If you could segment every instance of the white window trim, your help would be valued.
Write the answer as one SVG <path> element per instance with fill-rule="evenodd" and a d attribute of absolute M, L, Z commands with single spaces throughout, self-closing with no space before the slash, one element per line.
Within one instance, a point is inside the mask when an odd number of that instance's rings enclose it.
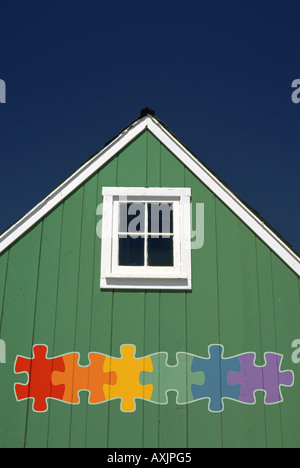
<path fill-rule="evenodd" d="M 151 188 L 129 187 L 103 187 L 102 193 L 103 199 L 102 239 L 100 289 L 191 289 L 191 238 L 190 203 L 191 190 L 187 188 Z M 172 202 L 175 208 L 174 219 L 174 241 L 175 247 L 174 252 L 175 256 L 174 267 L 120 267 L 117 263 L 117 243 L 118 204 L 126 199 L 130 201 L 147 201 Z"/>

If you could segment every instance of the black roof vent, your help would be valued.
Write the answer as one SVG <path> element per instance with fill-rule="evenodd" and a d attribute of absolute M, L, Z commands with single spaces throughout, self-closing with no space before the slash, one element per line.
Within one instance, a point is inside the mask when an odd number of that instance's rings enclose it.
<path fill-rule="evenodd" d="M 140 113 L 140 117 L 143 117 L 148 115 L 155 116 L 155 111 L 147 107 L 146 107 L 142 109 Z"/>

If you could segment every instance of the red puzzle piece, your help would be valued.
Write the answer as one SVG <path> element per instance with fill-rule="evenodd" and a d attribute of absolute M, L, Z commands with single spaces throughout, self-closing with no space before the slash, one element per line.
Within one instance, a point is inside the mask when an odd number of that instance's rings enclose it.
<path fill-rule="evenodd" d="M 65 387 L 64 385 L 53 385 L 51 381 L 51 376 L 54 371 L 65 372 L 64 359 L 60 357 L 49 359 L 47 357 L 48 348 L 44 345 L 37 345 L 33 347 L 33 352 L 34 358 L 30 359 L 19 356 L 18 355 L 15 364 L 15 373 L 22 373 L 26 372 L 28 375 L 28 380 L 27 384 L 15 384 L 15 394 L 18 401 L 30 398 L 33 398 L 33 410 L 37 412 L 44 412 L 48 410 L 48 406 L 47 399 L 50 398 L 61 400 L 63 398 Z"/>

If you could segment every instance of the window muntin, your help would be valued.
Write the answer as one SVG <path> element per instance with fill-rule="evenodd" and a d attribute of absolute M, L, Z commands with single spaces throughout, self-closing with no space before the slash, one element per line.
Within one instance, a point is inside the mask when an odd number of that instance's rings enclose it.
<path fill-rule="evenodd" d="M 113 197 L 113 222 L 112 273 L 123 275 L 159 276 L 178 272 L 180 268 L 180 244 L 179 197 L 173 197 L 166 199 L 159 199 L 155 197 L 129 197 Z"/>
<path fill-rule="evenodd" d="M 174 244 L 173 239 L 174 235 L 173 222 L 173 203 L 146 202 L 121 202 L 119 203 L 118 260 L 119 266 L 165 267 L 174 267 Z"/>

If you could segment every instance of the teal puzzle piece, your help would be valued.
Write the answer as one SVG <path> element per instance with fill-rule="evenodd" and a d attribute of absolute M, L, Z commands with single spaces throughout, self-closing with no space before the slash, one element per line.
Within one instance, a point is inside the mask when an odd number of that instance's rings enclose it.
<path fill-rule="evenodd" d="M 228 381 L 228 373 L 234 371 L 238 373 L 242 370 L 238 356 L 227 358 L 223 358 L 224 348 L 222 345 L 211 345 L 209 348 L 209 358 L 195 357 L 192 364 L 192 372 L 198 373 L 200 371 L 204 372 L 205 376 L 205 385 L 192 385 L 192 392 L 194 400 L 209 399 L 209 411 L 214 412 L 220 412 L 224 410 L 224 406 L 223 402 L 224 398 L 238 401 L 241 390 L 241 385 L 229 384 Z"/>

